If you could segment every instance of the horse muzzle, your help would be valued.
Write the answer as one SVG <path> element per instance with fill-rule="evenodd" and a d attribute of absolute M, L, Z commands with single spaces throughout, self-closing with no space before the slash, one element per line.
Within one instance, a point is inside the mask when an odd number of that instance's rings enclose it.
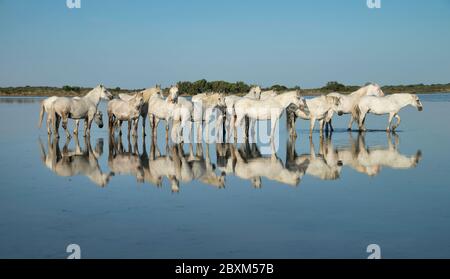
<path fill-rule="evenodd" d="M 100 129 L 103 128 L 103 124 L 100 124 L 99 127 Z"/>
<path fill-rule="evenodd" d="M 338 116 L 342 116 L 344 114 L 343 111 L 339 111 L 337 112 Z"/>
<path fill-rule="evenodd" d="M 423 106 L 419 106 L 418 109 L 418 111 L 423 111 Z"/>

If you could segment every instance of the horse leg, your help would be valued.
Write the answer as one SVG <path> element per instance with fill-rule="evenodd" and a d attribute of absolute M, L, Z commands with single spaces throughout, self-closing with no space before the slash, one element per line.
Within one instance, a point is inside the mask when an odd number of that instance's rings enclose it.
<path fill-rule="evenodd" d="M 88 120 L 89 119 L 85 118 L 84 127 L 84 137 L 86 137 L 88 128 Z"/>
<path fill-rule="evenodd" d="M 234 139 L 236 142 L 237 140 L 238 135 L 237 128 L 240 123 L 237 121 L 237 117 L 236 113 L 233 117 L 234 120 L 233 125 L 234 123 L 233 127 Z"/>
<path fill-rule="evenodd" d="M 114 127 L 114 115 L 112 113 L 108 113 L 108 124 L 110 132 L 111 133 L 113 133 Z"/>
<path fill-rule="evenodd" d="M 313 131 L 315 124 L 315 118 L 311 118 L 310 121 L 310 126 L 309 137 L 311 140 Z"/>
<path fill-rule="evenodd" d="M 257 120 L 253 119 L 248 120 L 250 121 L 250 125 L 249 130 L 251 138 L 256 142 L 255 136 L 256 132 L 255 130 L 256 122 L 256 121 Z"/>
<path fill-rule="evenodd" d="M 117 120 L 117 126 L 119 127 L 117 127 L 119 130 L 119 135 L 121 138 L 122 134 L 122 127 L 121 129 L 123 121 L 121 120 Z"/>
<path fill-rule="evenodd" d="M 396 112 L 395 117 L 397 120 L 396 124 L 392 127 L 392 131 L 395 132 L 395 131 L 399 126 L 401 122 L 401 118 L 400 117 Z"/>
<path fill-rule="evenodd" d="M 133 120 L 134 126 L 134 134 L 135 138 L 137 136 L 138 128 L 139 120 L 139 116 L 137 119 Z M 145 134 L 145 131 L 144 132 Z"/>
<path fill-rule="evenodd" d="M 351 131 L 352 130 L 352 126 L 354 119 L 352 113 L 350 116 L 350 120 L 348 126 L 347 131 Z"/>
<path fill-rule="evenodd" d="M 78 135 L 79 123 L 79 119 L 76 119 L 74 123 L 75 124 L 75 128 L 73 132 L 75 134 L 73 135 Z"/>
<path fill-rule="evenodd" d="M 276 127 L 279 120 L 279 118 L 277 117 L 272 117 L 271 120 L 271 134 L 270 139 L 271 137 L 271 142 L 273 145 L 274 141 L 274 136 Z"/>
<path fill-rule="evenodd" d="M 231 136 L 231 128 L 233 116 L 227 110 L 225 116 L 225 126 L 226 132 L 225 130 L 226 136 L 226 138 L 228 142 Z"/>
<path fill-rule="evenodd" d="M 324 119 L 323 119 L 319 121 L 320 136 L 321 137 L 323 137 L 324 123 Z"/>
<path fill-rule="evenodd" d="M 248 139 L 249 137 L 249 124 L 250 126 L 249 120 L 250 120 L 248 116 L 245 116 L 244 119 L 245 123 L 244 121 L 244 130 L 245 138 Z"/>
<path fill-rule="evenodd" d="M 329 126 L 331 132 L 334 132 L 334 129 L 332 125 L 332 119 L 330 119 L 327 123 Z"/>
<path fill-rule="evenodd" d="M 154 116 L 153 117 L 153 133 L 156 139 L 157 134 L 157 130 L 158 126 L 160 120 Z"/>
<path fill-rule="evenodd" d="M 297 138 L 296 125 L 296 118 L 297 118 L 295 114 L 291 114 L 290 120 L 288 121 L 290 121 L 290 125 L 289 130 L 290 128 L 290 134 L 293 138 Z"/>
<path fill-rule="evenodd" d="M 238 116 L 236 114 L 235 127 L 234 125 L 235 129 L 234 138 L 236 143 L 238 137 L 237 128 L 239 126 L 243 126 L 241 125 L 245 117 L 246 116 Z M 243 137 L 245 141 L 247 140 L 245 130 L 243 130 Z M 245 129 L 245 127 L 242 128 Z"/>
<path fill-rule="evenodd" d="M 132 122 L 131 120 L 130 120 L 127 121 L 128 123 L 127 136 L 129 139 L 131 130 Z"/>
<path fill-rule="evenodd" d="M 197 143 L 201 143 L 202 142 L 203 134 L 203 124 L 202 120 L 201 120 L 196 123 L 197 129 Z"/>
<path fill-rule="evenodd" d="M 66 136 L 69 140 L 71 137 L 71 136 L 68 130 L 68 117 L 67 113 L 63 113 L 62 116 L 62 127 L 64 128 L 66 135 Z"/>
<path fill-rule="evenodd" d="M 153 115 L 152 114 L 148 114 L 149 122 L 149 124 L 151 131 L 153 137 L 155 134 L 155 120 Z"/>
<path fill-rule="evenodd" d="M 166 119 L 165 122 L 166 126 L 165 124 L 166 140 L 167 142 L 169 138 L 169 120 Z"/>
<path fill-rule="evenodd" d="M 226 128 L 227 128 L 226 135 L 227 133 L 227 141 L 230 142 L 231 136 L 231 132 L 232 128 L 234 131 L 234 125 L 235 120 L 234 115 L 228 113 L 226 121 L 228 125 Z"/>
<path fill-rule="evenodd" d="M 393 118 L 395 114 L 396 113 L 390 113 L 389 116 L 388 121 L 388 125 L 386 129 L 386 133 L 387 131 L 389 134 L 391 126 Z"/>
<path fill-rule="evenodd" d="M 297 136 L 295 128 L 296 118 L 296 117 L 295 113 L 288 111 L 287 112 L 286 116 L 287 120 L 287 128 L 289 132 L 290 137 L 292 138 L 296 138 Z"/>
<path fill-rule="evenodd" d="M 361 112 L 359 116 L 359 131 L 362 132 L 366 131 L 366 128 L 364 127 L 366 115 L 367 115 L 367 111 L 361 111 Z"/>
<path fill-rule="evenodd" d="M 47 131 L 48 135 L 51 135 L 52 133 L 51 128 L 53 124 L 51 123 L 53 123 L 52 118 L 53 120 L 54 116 L 52 116 L 50 112 L 47 112 L 47 121 L 46 119 L 47 127 Z"/>
<path fill-rule="evenodd" d="M 93 114 L 88 114 L 88 116 L 86 120 L 88 124 L 87 129 L 87 134 L 84 136 L 89 137 L 91 136 L 91 131 L 92 121 L 94 121 L 94 119 L 95 113 L 91 113 Z"/>
<path fill-rule="evenodd" d="M 142 136 L 145 137 L 146 135 L 145 129 L 146 123 L 146 115 L 143 115 L 142 120 Z"/>
<path fill-rule="evenodd" d="M 59 137 L 59 128 L 60 120 L 60 116 L 55 113 L 52 117 L 53 125 L 54 127 L 55 135 L 58 139 Z"/>
<path fill-rule="evenodd" d="M 211 112 L 208 112 L 211 110 L 207 110 L 205 113 L 205 139 L 206 143 L 209 143 L 209 139 L 210 125 L 209 121 L 211 116 Z"/>

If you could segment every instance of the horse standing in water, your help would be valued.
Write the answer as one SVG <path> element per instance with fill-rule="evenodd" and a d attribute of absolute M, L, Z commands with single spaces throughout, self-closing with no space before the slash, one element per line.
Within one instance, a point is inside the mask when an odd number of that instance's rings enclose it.
<path fill-rule="evenodd" d="M 59 137 L 58 129 L 60 119 L 62 119 L 62 125 L 68 138 L 72 137 L 71 136 L 67 128 L 68 119 L 71 118 L 76 120 L 85 119 L 85 123 L 84 136 L 89 135 L 92 122 L 99 114 L 97 113 L 98 105 L 101 99 L 111 100 L 113 97 L 111 93 L 102 85 L 98 85 L 83 97 L 76 97 L 72 98 L 66 97 L 58 97 L 53 103 L 51 110 L 56 137 Z M 73 133 L 77 134 L 78 130 L 78 126 Z M 104 125 L 101 122 L 100 129 Z"/>
<path fill-rule="evenodd" d="M 271 131 L 270 135 L 271 141 L 273 144 L 276 125 L 283 112 L 290 104 L 294 104 L 301 109 L 303 109 L 307 106 L 304 98 L 301 95 L 299 90 L 284 93 L 268 99 L 266 100 L 258 100 L 243 98 L 235 103 L 234 108 L 236 119 L 232 124 L 237 128 L 245 117 L 257 120 L 271 120 Z M 244 131 L 244 138 L 247 139 L 246 133 Z M 235 132 L 235 140 L 237 140 L 237 135 Z"/>
<path fill-rule="evenodd" d="M 326 96 L 331 96 L 340 98 L 340 105 L 339 110 L 344 114 L 351 114 L 349 125 L 347 130 L 350 131 L 352 127 L 353 121 L 357 121 L 353 116 L 352 112 L 358 103 L 361 98 L 365 96 L 376 96 L 380 97 L 384 96 L 384 92 L 380 89 L 382 88 L 377 84 L 369 84 L 363 87 L 362 87 L 356 91 L 351 93 L 348 95 L 342 94 L 335 92 L 329 94 Z M 325 121 L 326 125 L 325 128 L 327 131 L 329 127 L 332 132 L 334 130 L 332 126 L 332 118 L 335 111 L 330 111 Z"/>
<path fill-rule="evenodd" d="M 148 104 L 151 97 L 156 94 L 160 95 L 162 98 L 162 94 L 161 85 L 157 85 L 154 87 L 145 89 L 145 90 L 138 92 L 143 94 L 143 104 L 141 107 L 140 111 L 140 115 L 142 118 L 142 135 L 144 136 L 146 135 L 145 131 L 146 119 L 148 115 Z M 134 95 L 131 95 L 123 93 L 119 94 L 119 98 L 125 101 L 129 101 L 130 99 L 134 97 Z"/>
<path fill-rule="evenodd" d="M 121 125 L 123 121 L 128 121 L 128 136 L 130 136 L 131 125 L 133 127 L 132 136 L 137 136 L 137 128 L 142 106 L 144 102 L 143 99 L 143 93 L 139 92 L 127 101 L 120 99 L 115 99 L 108 102 L 107 113 L 108 111 L 108 118 L 110 133 L 114 133 L 114 129 L 115 123 L 118 127 L 120 136 L 122 134 Z"/>
<path fill-rule="evenodd" d="M 367 113 L 379 115 L 389 114 L 388 125 L 386 129 L 387 132 L 394 131 L 400 124 L 401 120 L 398 114 L 401 109 L 409 105 L 416 107 L 419 111 L 423 111 L 423 106 L 419 99 L 417 95 L 413 94 L 405 93 L 400 93 L 383 97 L 367 96 L 361 98 L 353 113 L 353 118 L 358 119 L 359 127 L 359 131 L 365 131 L 365 120 Z M 394 116 L 398 122 L 391 127 Z"/>
<path fill-rule="evenodd" d="M 152 130 L 153 136 L 156 137 L 156 130 L 160 120 L 166 120 L 166 140 L 168 139 L 169 125 L 169 120 L 171 120 L 173 115 L 173 111 L 175 108 L 178 101 L 178 94 L 179 90 L 177 86 L 172 86 L 169 91 L 169 95 L 166 99 L 160 94 L 153 94 L 150 98 L 148 104 L 148 116 L 150 121 L 150 125 Z"/>
<path fill-rule="evenodd" d="M 209 142 L 209 133 L 210 123 L 209 123 L 215 109 L 219 110 L 218 116 L 216 122 L 216 135 L 218 135 L 219 128 L 223 121 L 223 117 L 222 112 L 226 107 L 225 97 L 223 93 L 202 93 L 196 95 L 192 98 L 192 102 L 194 105 L 194 109 L 193 120 L 196 124 L 198 137 L 198 141 L 201 141 L 203 121 L 205 122 L 206 135 L 205 139 Z"/>
<path fill-rule="evenodd" d="M 342 115 L 342 111 L 339 111 L 340 100 L 338 97 L 330 96 L 322 96 L 306 100 L 306 109 L 302 109 L 298 108 L 294 105 L 289 106 L 287 110 L 287 127 L 289 131 L 289 135 L 295 138 L 297 135 L 295 129 L 295 122 L 297 117 L 299 117 L 306 120 L 310 120 L 310 128 L 309 135 L 311 139 L 312 133 L 315 125 L 315 121 L 318 120 L 320 124 L 320 135 L 323 136 L 324 121 L 330 111 L 339 113 L 337 115 Z"/>
<path fill-rule="evenodd" d="M 236 117 L 234 110 L 234 107 L 235 103 L 243 98 L 258 100 L 260 100 L 261 95 L 262 91 L 260 87 L 258 86 L 254 86 L 256 87 L 252 87 L 246 95 L 242 97 L 241 96 L 231 95 L 225 97 L 226 110 L 225 111 L 225 120 L 223 123 L 224 126 L 226 126 L 226 132 L 228 139 L 229 141 L 231 137 L 231 128 L 233 127 L 232 122 L 234 122 Z M 235 127 L 234 128 L 233 130 L 236 138 L 237 135 L 237 131 Z"/>
<path fill-rule="evenodd" d="M 54 101 L 58 98 L 57 96 L 54 96 L 47 98 L 42 101 L 41 100 L 40 107 L 39 122 L 38 127 L 40 128 L 42 127 L 42 123 L 44 116 L 45 113 L 47 113 L 47 121 L 46 119 L 47 127 L 47 131 L 48 135 L 51 135 L 52 131 L 51 130 L 51 126 L 52 118 L 50 112 L 51 112 Z"/>

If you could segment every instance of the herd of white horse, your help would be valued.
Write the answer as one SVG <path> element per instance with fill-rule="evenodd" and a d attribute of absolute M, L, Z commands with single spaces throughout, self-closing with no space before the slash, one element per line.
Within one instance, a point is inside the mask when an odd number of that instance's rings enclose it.
<path fill-rule="evenodd" d="M 117 128 L 121 135 L 121 126 L 124 121 L 128 122 L 128 135 L 137 136 L 138 122 L 142 117 L 142 134 L 145 135 L 146 118 L 149 118 L 152 134 L 155 138 L 158 124 L 163 119 L 166 124 L 166 139 L 168 139 L 170 126 L 172 126 L 171 138 L 175 142 L 182 142 L 184 130 L 192 137 L 192 124 L 196 124 L 197 138 L 201 143 L 203 134 L 202 129 L 205 122 L 207 138 L 209 134 L 209 124 L 214 114 L 219 115 L 216 119 L 216 134 L 221 130 L 225 132 L 229 140 L 233 134 L 236 142 L 238 134 L 237 129 L 242 126 L 244 139 L 248 139 L 249 130 L 253 130 L 256 121 L 269 120 L 271 124 L 270 137 L 273 141 L 276 127 L 283 112 L 287 110 L 287 125 L 290 136 L 296 137 L 295 121 L 298 117 L 310 121 L 309 134 L 311 138 L 316 121 L 318 121 L 321 136 L 324 130 L 333 129 L 332 120 L 334 115 L 350 114 L 349 130 L 351 130 L 353 122 L 356 121 L 360 131 L 365 131 L 365 120 L 368 113 L 379 115 L 389 114 L 387 131 L 394 131 L 400 124 L 399 110 L 404 107 L 410 105 L 421 111 L 423 107 L 417 95 L 405 93 L 385 95 L 378 84 L 369 84 L 350 94 L 342 94 L 335 92 L 306 100 L 299 90 L 280 93 L 273 91 L 262 91 L 259 86 L 251 88 L 248 94 L 244 96 L 211 92 L 198 94 L 189 99 L 181 96 L 177 86 L 171 86 L 165 98 L 161 86 L 157 86 L 132 94 L 119 94 L 119 98 L 113 99 L 113 95 L 102 85 L 96 87 L 82 97 L 50 97 L 41 102 L 39 127 L 41 127 L 45 112 L 47 115 L 47 130 L 49 135 L 53 133 L 59 138 L 59 125 L 61 121 L 67 137 L 71 137 L 68 127 L 68 119 L 73 119 L 75 123 L 74 134 L 78 134 L 79 120 L 85 120 L 84 136 L 89 136 L 93 120 L 102 129 L 103 119 L 98 107 L 101 99 L 109 100 L 107 110 L 109 129 L 112 134 Z M 392 124 L 394 118 L 398 120 Z"/>

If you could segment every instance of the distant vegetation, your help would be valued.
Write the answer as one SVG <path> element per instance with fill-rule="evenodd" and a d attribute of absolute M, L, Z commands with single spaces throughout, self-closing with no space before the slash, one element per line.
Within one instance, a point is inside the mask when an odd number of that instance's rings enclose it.
<path fill-rule="evenodd" d="M 177 83 L 183 95 L 193 95 L 204 92 L 222 92 L 228 94 L 236 94 L 241 95 L 247 93 L 253 85 L 240 81 L 236 82 L 218 81 L 208 81 L 203 79 L 194 82 L 186 81 L 182 81 Z M 0 96 L 82 96 L 88 92 L 93 88 L 87 88 L 76 86 L 65 85 L 61 87 L 50 87 L 42 86 L 36 87 L 32 86 L 16 87 L 0 87 Z M 397 93 L 401 92 L 414 93 L 431 93 L 450 92 L 450 83 L 445 84 L 433 84 L 427 85 L 423 84 L 403 85 L 390 85 L 381 87 L 385 93 Z M 331 81 L 321 88 L 305 89 L 301 88 L 304 95 L 315 95 L 326 94 L 335 91 L 343 93 L 349 93 L 358 89 L 360 85 L 345 85 L 336 81 Z M 274 90 L 279 92 L 300 89 L 300 86 L 290 87 L 278 84 L 262 89 L 264 90 Z M 143 89 L 123 89 L 119 87 L 109 89 L 112 94 L 117 95 L 120 93 L 130 93 Z M 167 92 L 166 88 L 163 92 Z"/>
<path fill-rule="evenodd" d="M 66 85 L 62 87 L 35 86 L 13 87 L 0 87 L 0 96 L 83 96 L 93 88 L 86 88 L 82 87 Z M 122 89 L 119 87 L 108 89 L 112 94 L 117 95 L 120 93 L 129 93 L 134 91 L 132 90 Z"/>

